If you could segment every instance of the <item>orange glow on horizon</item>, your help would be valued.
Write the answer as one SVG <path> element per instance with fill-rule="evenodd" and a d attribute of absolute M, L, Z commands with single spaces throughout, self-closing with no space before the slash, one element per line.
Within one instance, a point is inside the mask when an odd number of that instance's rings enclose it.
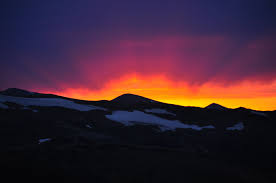
<path fill-rule="evenodd" d="M 68 97 L 86 100 L 110 100 L 120 95 L 127 93 L 135 94 L 163 102 L 185 106 L 193 106 L 204 107 L 212 103 L 217 103 L 230 108 L 244 107 L 257 110 L 276 110 L 276 81 L 269 83 L 262 83 L 245 81 L 234 85 L 224 86 L 209 82 L 199 86 L 190 86 L 184 82 L 178 82 L 170 80 L 164 76 L 160 75 L 150 76 L 143 76 L 136 74 L 130 74 L 107 82 L 103 88 L 99 90 L 93 90 L 86 88 L 68 88 L 63 91 L 39 91 L 44 93 L 46 92 Z"/>

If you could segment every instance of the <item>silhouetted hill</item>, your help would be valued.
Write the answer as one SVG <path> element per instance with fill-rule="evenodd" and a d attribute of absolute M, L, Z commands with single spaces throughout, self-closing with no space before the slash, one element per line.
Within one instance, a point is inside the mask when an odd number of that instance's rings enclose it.
<path fill-rule="evenodd" d="M 34 92 L 31 92 L 26 90 L 15 88 L 8 88 L 8 89 L 1 91 L 0 92 L 1 95 L 13 96 L 17 97 L 34 98 L 65 98 L 67 97 L 62 97 L 57 95 L 51 94 L 46 94 Z"/>
<path fill-rule="evenodd" d="M 134 105 L 140 103 L 156 103 L 157 101 L 152 100 L 148 98 L 143 97 L 138 95 L 130 94 L 124 94 L 112 100 L 111 101 L 115 103 L 126 105 Z"/>
<path fill-rule="evenodd" d="M 204 108 L 210 109 L 219 110 L 225 110 L 229 109 L 221 105 L 214 103 L 213 103 L 209 105 Z"/>
<path fill-rule="evenodd" d="M 9 88 L 3 91 L 0 91 L 0 94 L 5 95 L 13 96 L 22 97 L 29 97 L 34 95 L 37 93 L 26 91 L 28 90 L 24 90 L 16 88 Z"/>

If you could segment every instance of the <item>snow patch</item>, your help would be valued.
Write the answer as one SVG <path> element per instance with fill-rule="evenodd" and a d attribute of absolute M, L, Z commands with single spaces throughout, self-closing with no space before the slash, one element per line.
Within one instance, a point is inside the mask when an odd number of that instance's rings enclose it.
<path fill-rule="evenodd" d="M 88 127 L 86 128 L 92 128 L 91 125 L 88 124 L 84 126 Z"/>
<path fill-rule="evenodd" d="M 33 112 L 38 112 L 38 110 L 29 108 L 29 107 L 24 106 L 23 109 L 24 110 L 31 110 Z"/>
<path fill-rule="evenodd" d="M 264 112 L 255 111 L 251 111 L 251 113 L 257 115 L 267 117 L 267 114 L 263 113 Z"/>
<path fill-rule="evenodd" d="M 39 143 L 37 144 L 45 143 L 43 142 L 51 141 L 51 138 L 46 138 L 44 139 L 39 139 L 38 141 Z"/>
<path fill-rule="evenodd" d="M 88 105 L 78 104 L 72 101 L 58 98 L 28 98 L 16 97 L 10 96 L 0 95 L 0 102 L 10 102 L 22 105 L 26 107 L 27 106 L 34 106 L 53 107 L 62 107 L 77 110 L 81 111 L 100 110 L 106 110 L 105 108 L 97 107 L 98 106 Z"/>
<path fill-rule="evenodd" d="M 202 128 L 208 129 L 212 129 L 216 128 L 212 125 L 206 125 L 208 126 L 203 126 Z"/>
<path fill-rule="evenodd" d="M 240 122 L 231 127 L 227 127 L 226 130 L 239 130 L 240 131 L 244 129 L 244 125 L 243 122 Z"/>
<path fill-rule="evenodd" d="M 147 114 L 143 112 L 135 110 L 136 111 L 131 112 L 127 111 L 113 111 L 111 115 L 105 115 L 108 119 L 121 123 L 127 126 L 133 125 L 136 124 L 141 124 L 146 125 L 144 124 L 151 125 L 155 125 L 159 126 L 160 130 L 163 131 L 170 130 L 174 130 L 177 128 L 190 128 L 197 131 L 201 130 L 205 128 L 215 128 L 214 126 L 210 125 L 201 127 L 197 125 L 184 124 L 177 120 L 169 120 L 165 119 L 149 114 Z"/>
<path fill-rule="evenodd" d="M 174 115 L 175 117 L 175 114 L 167 111 L 168 110 L 163 109 L 159 109 L 158 108 L 154 109 L 146 109 L 143 111 L 150 113 L 165 114 Z"/>

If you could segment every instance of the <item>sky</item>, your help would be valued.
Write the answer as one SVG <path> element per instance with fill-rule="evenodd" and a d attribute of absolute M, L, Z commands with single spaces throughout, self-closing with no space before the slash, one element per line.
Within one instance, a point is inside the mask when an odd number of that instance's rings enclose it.
<path fill-rule="evenodd" d="M 29 0 L 13 0 L 0 3 L 0 90 L 13 87 L 39 92 L 53 93 L 64 96 L 90 100 L 112 99 L 124 93 L 131 93 L 140 95 L 164 102 L 187 106 L 196 106 L 203 107 L 214 102 L 233 108 L 241 106 L 261 110 L 276 110 L 276 2 L 272 0 L 165 0 L 77 0 L 49 0 L 45 1 Z"/>

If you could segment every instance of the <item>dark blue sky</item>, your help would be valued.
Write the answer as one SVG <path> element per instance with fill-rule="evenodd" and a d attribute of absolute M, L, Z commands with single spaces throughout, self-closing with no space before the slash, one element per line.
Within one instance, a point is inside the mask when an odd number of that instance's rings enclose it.
<path fill-rule="evenodd" d="M 36 88 L 56 88 L 72 85 L 80 87 L 84 86 L 93 89 L 101 88 L 103 84 L 112 78 L 121 76 L 127 73 L 136 72 L 142 74 L 154 74 L 163 73 L 171 79 L 200 84 L 214 79 L 218 82 L 231 83 L 246 79 L 262 80 L 274 80 L 276 76 L 276 48 L 275 44 L 276 26 L 276 17 L 275 0 L 172 0 L 165 1 L 141 0 L 137 1 L 91 0 L 37 1 L 18 1 L 1 2 L 0 65 L 1 70 L 0 79 L 0 89 L 11 87 Z M 160 65 L 161 69 L 153 66 Z M 182 74 L 188 71 L 189 75 Z"/>

